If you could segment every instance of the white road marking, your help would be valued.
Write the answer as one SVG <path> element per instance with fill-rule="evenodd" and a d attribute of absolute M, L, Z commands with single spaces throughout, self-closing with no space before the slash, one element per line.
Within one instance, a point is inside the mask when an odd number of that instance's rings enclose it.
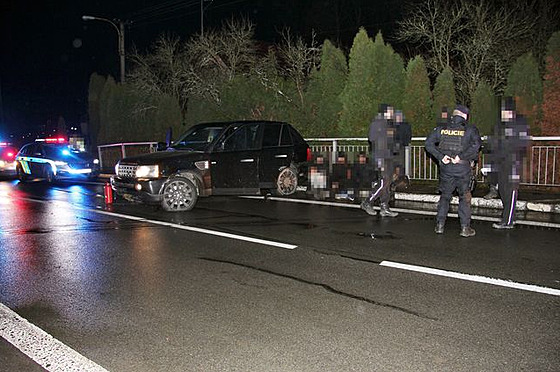
<path fill-rule="evenodd" d="M 486 277 L 476 275 L 466 274 L 443 270 L 420 266 L 406 264 L 388 261 L 381 261 L 380 266 L 390 267 L 405 270 L 452 278 L 482 283 L 528 291 L 547 294 L 556 296 L 560 296 L 560 290 L 551 288 L 514 282 L 505 280 Z"/>
<path fill-rule="evenodd" d="M 107 372 L 106 369 L 95 363 L 53 337 L 49 334 L 20 316 L 6 306 L 0 303 L 0 336 L 6 340 L 46 370 L 50 372 Z"/>
<path fill-rule="evenodd" d="M 59 201 L 50 201 L 27 198 L 19 198 L 21 199 L 41 203 L 59 203 L 69 205 L 75 209 L 100 214 L 126 219 L 143 222 L 154 224 L 200 233 L 232 239 L 239 240 L 291 250 L 297 248 L 297 245 L 279 242 L 256 238 L 213 230 L 161 221 L 148 219 L 141 217 L 123 214 L 96 209 L 77 206 L 67 202 Z"/>
<path fill-rule="evenodd" d="M 360 205 L 354 204 L 348 204 L 337 202 L 328 202 L 313 200 L 297 199 L 278 197 L 267 197 L 267 199 L 276 201 L 297 203 L 345 208 L 360 209 Z M 516 220 L 514 224 L 521 225 L 543 227 L 560 229 L 560 223 L 555 223 L 523 220 Z M 435 211 L 428 211 L 400 208 L 391 208 L 391 210 L 403 213 L 434 216 L 438 213 Z M 502 218 L 472 215 L 470 219 L 491 222 L 500 222 Z M 241 196 L 241 198 L 252 199 L 264 199 L 264 196 Z M 448 213 L 448 217 L 458 218 L 458 213 Z M 379 207 L 374 207 L 374 209 L 379 209 Z"/>
<path fill-rule="evenodd" d="M 168 222 L 147 219 L 139 217 L 116 213 L 93 209 L 83 209 L 91 212 L 128 219 L 150 223 L 174 228 L 211 235 L 218 236 L 226 238 L 239 240 L 287 249 L 294 249 L 298 247 L 295 245 L 256 238 L 249 237 L 235 234 L 200 228 L 186 225 L 182 225 Z"/>

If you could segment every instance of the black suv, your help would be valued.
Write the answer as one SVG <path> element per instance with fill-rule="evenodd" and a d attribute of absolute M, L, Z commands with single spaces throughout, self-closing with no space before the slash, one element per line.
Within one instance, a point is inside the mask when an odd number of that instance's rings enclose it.
<path fill-rule="evenodd" d="M 308 161 L 311 155 L 310 148 L 303 138 L 291 125 L 281 122 L 257 121 L 206 123 L 193 126 L 164 151 L 121 159 L 115 167 L 115 176 L 111 177 L 111 185 L 117 195 L 139 199 L 147 203 L 160 203 L 165 211 L 190 211 L 195 205 L 199 196 L 224 195 L 252 195 L 271 192 L 277 195 L 290 195 L 296 192 L 298 186 L 306 182 Z"/>

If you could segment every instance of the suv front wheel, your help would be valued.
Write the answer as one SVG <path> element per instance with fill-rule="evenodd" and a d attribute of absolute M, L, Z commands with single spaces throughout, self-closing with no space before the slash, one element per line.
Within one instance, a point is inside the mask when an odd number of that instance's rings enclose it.
<path fill-rule="evenodd" d="M 180 176 L 170 177 L 163 190 L 162 208 L 166 211 L 177 212 L 188 211 L 194 208 L 198 198 L 198 193 L 196 187 L 191 180 Z"/>

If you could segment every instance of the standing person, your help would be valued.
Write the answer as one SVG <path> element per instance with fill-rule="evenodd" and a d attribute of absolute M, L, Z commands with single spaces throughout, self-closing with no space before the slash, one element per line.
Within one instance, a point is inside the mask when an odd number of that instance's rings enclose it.
<path fill-rule="evenodd" d="M 372 191 L 368 198 L 362 202 L 361 206 L 368 214 L 373 215 L 377 214 L 373 207 L 373 203 L 379 199 L 380 203 L 380 216 L 395 217 L 399 214 L 389 209 L 389 204 L 391 193 L 390 186 L 394 169 L 393 160 L 395 133 L 395 129 L 393 120 L 394 116 L 394 111 L 393 107 L 386 104 L 381 104 L 379 108 L 379 113 L 369 127 L 368 139 L 372 150 L 372 155 L 371 159 L 375 170 L 377 170 L 379 176 L 377 180 L 372 183 Z"/>
<path fill-rule="evenodd" d="M 503 210 L 501 222 L 491 225 L 496 229 L 510 229 L 514 228 L 514 216 L 523 162 L 530 142 L 529 135 L 529 128 L 526 119 L 522 116 L 516 114 L 515 107 L 515 100 L 511 97 L 506 97 L 502 100 L 501 111 L 501 122 L 495 129 L 493 141 L 495 145 L 493 149 L 494 164 L 492 164 L 492 169 L 497 169 L 498 186 L 498 192 L 503 204 Z"/>
<path fill-rule="evenodd" d="M 470 226 L 471 212 L 471 193 L 469 186 L 472 174 L 471 161 L 477 159 L 481 141 L 478 129 L 467 121 L 469 112 L 468 108 L 462 105 L 457 105 L 453 112 L 453 115 L 447 126 L 438 125 L 427 137 L 425 146 L 427 151 L 439 161 L 439 174 L 440 180 L 439 187 L 441 194 L 438 206 L 435 231 L 438 235 L 443 233 L 452 195 L 456 188 L 459 195 L 459 206 L 458 210 L 461 226 L 460 236 L 465 237 L 475 236 L 476 231 Z"/>
<path fill-rule="evenodd" d="M 410 144 L 412 137 L 412 132 L 410 124 L 403 120 L 406 118 L 401 110 L 397 110 L 395 113 L 394 127 L 395 125 L 395 137 L 393 153 L 394 159 L 394 172 L 391 187 L 391 191 L 395 191 L 396 188 L 401 185 L 409 185 L 410 181 L 405 173 L 405 150 Z"/>

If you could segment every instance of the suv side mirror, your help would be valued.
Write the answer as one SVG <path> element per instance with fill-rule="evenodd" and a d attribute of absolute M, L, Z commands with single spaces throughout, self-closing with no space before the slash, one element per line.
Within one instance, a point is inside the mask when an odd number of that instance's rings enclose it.
<path fill-rule="evenodd" d="M 166 143 L 162 142 L 158 142 L 157 145 L 156 151 L 164 151 L 166 150 L 168 146 L 167 147 Z"/>

